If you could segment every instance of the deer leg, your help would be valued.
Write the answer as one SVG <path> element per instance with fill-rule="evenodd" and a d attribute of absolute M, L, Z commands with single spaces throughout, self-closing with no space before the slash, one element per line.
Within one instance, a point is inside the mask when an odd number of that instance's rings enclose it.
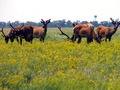
<path fill-rule="evenodd" d="M 90 43 L 93 42 L 93 37 L 89 36 L 89 41 Z"/>
<path fill-rule="evenodd" d="M 41 41 L 42 41 L 41 37 L 40 40 Z"/>
<path fill-rule="evenodd" d="M 18 37 L 16 37 L 16 40 L 19 44 L 19 40 Z"/>
<path fill-rule="evenodd" d="M 33 36 L 31 36 L 30 41 L 32 45 Z"/>
<path fill-rule="evenodd" d="M 74 35 L 72 35 L 71 40 L 75 39 L 74 38 Z"/>
<path fill-rule="evenodd" d="M 87 37 L 87 44 L 91 43 L 91 38 L 89 37 Z"/>
<path fill-rule="evenodd" d="M 40 37 L 40 41 L 43 42 L 44 42 L 44 38 L 42 37 Z"/>
<path fill-rule="evenodd" d="M 81 38 L 82 40 L 81 36 L 78 36 L 78 39 L 77 43 L 81 43 Z"/>
<path fill-rule="evenodd" d="M 22 38 L 20 38 L 20 43 L 22 46 Z"/>
<path fill-rule="evenodd" d="M 105 38 L 105 42 L 107 42 L 107 38 Z"/>
<path fill-rule="evenodd" d="M 72 42 L 76 41 L 77 37 L 76 35 L 73 35 L 73 39 Z"/>
<path fill-rule="evenodd" d="M 43 37 L 43 43 L 44 41 L 45 37 L 44 39 Z"/>
<path fill-rule="evenodd" d="M 99 34 L 98 37 L 101 41 L 102 37 L 101 34 L 100 36 Z"/>
<path fill-rule="evenodd" d="M 109 43 L 111 40 L 111 36 L 109 39 Z"/>

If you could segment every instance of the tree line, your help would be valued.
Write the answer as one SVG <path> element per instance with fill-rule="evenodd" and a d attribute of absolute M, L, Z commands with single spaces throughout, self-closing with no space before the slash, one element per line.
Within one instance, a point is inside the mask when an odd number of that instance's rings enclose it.
<path fill-rule="evenodd" d="M 75 23 L 82 23 L 83 24 L 87 22 L 88 21 L 83 21 L 77 20 L 73 22 L 71 20 L 67 20 L 63 19 L 61 20 L 50 21 L 52 22 L 50 23 L 49 23 L 48 27 L 52 28 L 60 26 L 63 27 L 72 27 L 72 24 Z M 11 22 L 13 26 L 20 26 L 23 22 L 17 21 L 12 22 L 8 21 L 9 22 L 2 22 L 1 20 L 0 24 L 0 28 L 10 28 L 10 24 Z M 100 21 L 102 22 L 95 21 L 91 21 L 92 24 L 96 27 L 100 26 L 98 25 L 103 25 L 109 27 L 113 26 L 112 25 L 112 23 L 108 21 Z M 29 25 L 42 26 L 41 22 L 25 21 L 27 22 L 25 22 L 24 21 L 24 25 Z"/>

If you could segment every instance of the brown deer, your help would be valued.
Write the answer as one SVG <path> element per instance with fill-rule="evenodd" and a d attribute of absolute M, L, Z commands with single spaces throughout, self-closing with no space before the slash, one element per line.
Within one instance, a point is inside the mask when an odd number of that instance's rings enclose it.
<path fill-rule="evenodd" d="M 24 39 L 28 42 L 31 42 L 32 44 L 33 36 L 33 27 L 29 25 L 25 25 L 24 27 L 24 24 L 22 28 L 21 26 L 21 28 L 17 30 L 16 28 L 11 25 L 13 24 L 10 24 L 10 25 L 13 30 L 13 32 L 11 36 L 13 37 L 14 35 L 14 39 L 16 37 L 20 37 L 20 43 L 22 46 L 22 39 Z"/>
<path fill-rule="evenodd" d="M 98 36 L 100 39 L 105 38 L 106 43 L 108 38 L 109 41 L 111 41 L 111 37 L 114 35 L 118 28 L 120 24 L 120 20 L 118 23 L 118 21 L 114 21 L 111 17 L 110 20 L 111 20 L 113 25 L 114 25 L 114 28 L 111 28 L 107 27 L 100 25 L 102 26 L 98 26 L 97 30 L 96 28 Z"/>
<path fill-rule="evenodd" d="M 93 38 L 96 42 L 100 43 L 101 42 L 99 38 L 97 36 L 94 31 L 94 26 L 90 23 L 86 23 L 88 24 L 82 24 L 72 25 L 74 26 L 73 31 L 73 35 L 71 39 L 73 42 L 76 41 L 77 37 L 78 39 L 77 43 L 80 43 L 82 38 L 82 37 L 86 37 L 87 38 L 87 42 L 88 44 L 92 42 L 93 40 Z"/>
<path fill-rule="evenodd" d="M 61 35 L 65 35 L 68 39 L 69 40 L 75 41 L 76 39 L 77 38 L 78 38 L 78 42 L 76 43 L 80 43 L 82 38 L 82 37 L 86 37 L 87 39 L 87 43 L 91 43 L 93 40 L 93 39 L 99 43 L 100 43 L 100 40 L 96 35 L 93 28 L 95 27 L 84 27 L 74 33 L 74 34 L 71 38 L 61 30 L 61 27 L 58 27 L 59 31 L 60 29 Z"/>
<path fill-rule="evenodd" d="M 46 38 L 47 30 L 47 25 L 49 24 L 51 19 L 44 21 L 42 18 L 41 21 L 42 25 L 43 23 L 43 27 L 33 26 L 32 25 L 33 29 L 33 38 L 40 38 L 40 41 L 44 42 L 45 36 Z"/>
<path fill-rule="evenodd" d="M 14 33 L 13 34 L 15 28 L 15 31 L 16 29 L 18 31 L 19 30 L 24 26 L 22 25 L 23 26 L 18 26 L 14 27 L 14 29 L 12 28 L 10 30 L 6 36 L 4 32 L 3 31 L 3 27 L 1 31 L 2 32 L 2 36 L 5 38 L 5 42 L 8 43 L 9 40 L 9 38 L 12 43 L 14 40 L 15 37 L 18 42 L 18 37 L 16 37 Z M 11 24 L 10 25 L 11 27 Z"/>
<path fill-rule="evenodd" d="M 85 27 L 83 28 L 88 27 L 92 24 L 88 22 L 87 24 L 75 23 L 77 24 L 73 23 L 72 26 L 73 24 L 73 37 L 72 35 L 71 40 L 73 40 L 74 36 L 74 30 L 77 31 L 78 29 L 78 32 L 81 28 Z"/>

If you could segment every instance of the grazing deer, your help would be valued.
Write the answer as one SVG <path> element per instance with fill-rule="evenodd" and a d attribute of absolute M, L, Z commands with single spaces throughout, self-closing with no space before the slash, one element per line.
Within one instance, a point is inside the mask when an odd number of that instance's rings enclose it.
<path fill-rule="evenodd" d="M 107 42 L 107 38 L 110 42 L 111 40 L 112 35 L 114 35 L 118 28 L 120 24 L 120 20 L 118 23 L 118 21 L 114 21 L 111 17 L 110 20 L 111 20 L 113 25 L 114 25 L 114 28 L 111 28 L 100 25 L 102 26 L 100 26 L 96 29 L 97 31 L 98 36 L 100 39 L 105 38 L 106 43 Z"/>
<path fill-rule="evenodd" d="M 100 43 L 100 40 L 96 35 L 93 28 L 95 27 L 85 27 L 81 28 L 81 30 L 75 32 L 75 33 L 71 38 L 61 30 L 61 27 L 58 27 L 59 31 L 60 29 L 61 35 L 65 35 L 68 39 L 69 40 L 75 41 L 77 37 L 78 39 L 78 43 L 80 43 L 82 38 L 82 37 L 86 37 L 87 39 L 87 43 L 91 43 L 93 40 L 93 39 L 99 43 Z M 73 39 L 72 40 L 72 38 L 73 38 Z"/>
<path fill-rule="evenodd" d="M 16 37 L 14 33 L 14 30 L 12 27 L 6 36 L 4 32 L 3 31 L 3 27 L 1 31 L 2 32 L 2 36 L 5 38 L 5 42 L 8 43 L 9 40 L 9 38 L 12 43 L 14 40 L 15 37 L 18 42 L 18 37 Z M 14 26 L 15 30 L 19 31 L 17 30 L 19 30 L 24 26 L 16 26 L 15 28 Z M 10 25 L 11 27 L 11 24 Z"/>
<path fill-rule="evenodd" d="M 74 30 L 78 31 L 77 30 L 79 31 L 81 28 L 85 27 L 84 28 L 91 26 L 90 25 L 92 24 L 88 22 L 87 24 L 82 24 L 78 23 L 74 24 L 73 22 L 72 26 L 73 24 L 73 37 L 72 35 L 71 40 L 73 40 L 74 36 Z"/>
<path fill-rule="evenodd" d="M 73 35 L 71 39 L 73 42 L 76 41 L 77 37 L 78 39 L 77 43 L 80 43 L 82 38 L 82 37 L 86 37 L 87 38 L 87 42 L 88 44 L 92 42 L 93 40 L 93 38 L 96 42 L 100 43 L 101 42 L 99 38 L 97 36 L 94 31 L 94 26 L 90 23 L 86 23 L 88 24 L 82 24 L 72 25 L 74 26 L 73 31 Z"/>
<path fill-rule="evenodd" d="M 29 25 L 25 25 L 24 27 L 24 25 L 19 29 L 18 30 L 14 27 L 13 27 L 11 23 L 10 25 L 13 30 L 13 32 L 11 36 L 18 37 L 20 37 L 20 43 L 22 46 L 22 39 L 24 39 L 28 42 L 31 42 L 32 44 L 33 36 L 33 27 Z"/>
<path fill-rule="evenodd" d="M 46 38 L 47 30 L 47 25 L 49 24 L 51 19 L 44 21 L 42 18 L 41 21 L 42 25 L 43 23 L 43 27 L 33 26 L 32 25 L 33 29 L 33 38 L 40 38 L 40 41 L 44 42 L 45 36 Z"/>

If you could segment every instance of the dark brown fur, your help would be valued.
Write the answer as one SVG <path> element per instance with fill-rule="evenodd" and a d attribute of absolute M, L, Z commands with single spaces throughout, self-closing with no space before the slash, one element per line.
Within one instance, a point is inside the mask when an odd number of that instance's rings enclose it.
<path fill-rule="evenodd" d="M 20 37 L 20 44 L 22 44 L 22 39 L 24 39 L 28 42 L 31 42 L 32 44 L 33 36 L 33 27 L 29 25 L 22 26 L 22 28 L 18 29 L 17 29 L 11 25 L 10 26 L 12 27 L 13 31 L 12 35 L 10 36 L 14 37 L 12 36 L 16 37 Z"/>

